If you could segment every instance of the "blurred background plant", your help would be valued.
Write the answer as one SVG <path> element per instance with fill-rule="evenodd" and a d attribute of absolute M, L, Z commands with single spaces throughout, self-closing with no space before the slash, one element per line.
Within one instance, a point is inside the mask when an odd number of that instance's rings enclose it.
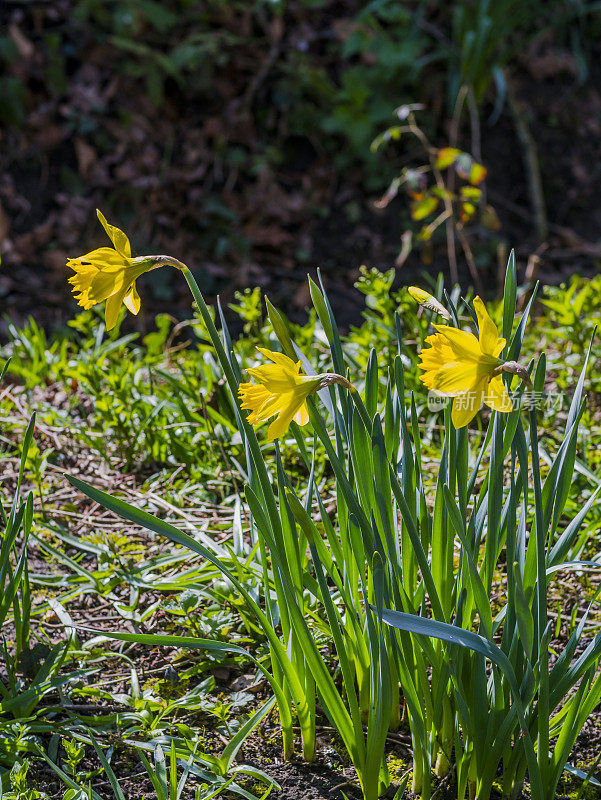
<path fill-rule="evenodd" d="M 416 230 L 407 229 L 401 237 L 402 247 L 396 260 L 396 266 L 401 267 L 410 255 L 414 240 L 422 250 L 422 262 L 428 265 L 432 260 L 432 240 L 438 229 L 444 224 L 451 281 L 455 286 L 459 279 L 455 241 L 459 241 L 475 287 L 483 295 L 483 288 L 466 227 L 473 221 L 488 232 L 500 230 L 500 222 L 494 209 L 487 203 L 484 188 L 480 186 L 486 178 L 486 168 L 469 154 L 451 146 L 436 149 L 431 145 L 417 121 L 414 106 L 402 106 L 395 112 L 401 123 L 389 128 L 372 142 L 372 150 L 376 151 L 389 142 L 397 142 L 407 133 L 416 138 L 422 146 L 427 163 L 416 167 L 406 167 L 392 182 L 381 199 L 375 204 L 379 208 L 386 208 L 402 188 L 410 199 L 410 212 L 413 223 L 424 223 Z M 458 187 L 454 186 L 457 178 L 464 183 Z"/>

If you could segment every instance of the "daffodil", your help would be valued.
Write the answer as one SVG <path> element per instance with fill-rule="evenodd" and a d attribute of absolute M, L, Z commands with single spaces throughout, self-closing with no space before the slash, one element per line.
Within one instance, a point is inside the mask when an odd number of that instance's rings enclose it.
<path fill-rule="evenodd" d="M 140 298 L 135 285 L 136 280 L 144 273 L 167 264 L 181 268 L 185 266 L 180 262 L 167 256 L 147 256 L 132 258 L 130 242 L 126 234 L 118 228 L 108 223 L 103 214 L 97 209 L 97 216 L 113 244 L 113 248 L 107 246 L 98 248 L 82 256 L 68 260 L 66 265 L 76 272 L 69 280 L 73 287 L 73 292 L 79 304 L 86 310 L 106 299 L 105 316 L 106 327 L 108 331 L 116 325 L 120 308 L 123 303 L 134 316 L 140 311 Z"/>
<path fill-rule="evenodd" d="M 516 374 L 529 383 L 528 373 L 515 362 L 503 362 L 499 357 L 507 341 L 498 335 L 498 329 L 490 317 L 481 299 L 476 296 L 474 303 L 479 325 L 479 336 L 447 325 L 433 325 L 437 332 L 426 339 L 429 348 L 422 350 L 419 364 L 423 372 L 421 380 L 427 387 L 440 393 L 454 398 L 451 420 L 456 428 L 464 427 L 473 419 L 483 403 L 500 412 L 510 412 L 513 406 L 500 373 L 507 372 Z"/>
<path fill-rule="evenodd" d="M 270 424 L 268 431 L 268 442 L 280 437 L 286 432 L 292 420 L 303 427 L 309 420 L 307 398 L 316 391 L 336 382 L 355 392 L 355 387 L 341 375 L 326 373 L 310 376 L 301 373 L 301 361 L 296 362 L 284 354 L 258 347 L 259 352 L 273 363 L 246 370 L 258 383 L 247 382 L 239 385 L 239 396 L 242 409 L 251 411 L 248 417 L 248 422 L 256 426 L 268 420 L 277 414 L 277 418 Z"/>
<path fill-rule="evenodd" d="M 438 314 L 448 321 L 450 318 L 450 314 L 444 306 L 431 294 L 424 290 L 414 286 L 409 286 L 408 290 L 411 296 L 421 305 Z"/>

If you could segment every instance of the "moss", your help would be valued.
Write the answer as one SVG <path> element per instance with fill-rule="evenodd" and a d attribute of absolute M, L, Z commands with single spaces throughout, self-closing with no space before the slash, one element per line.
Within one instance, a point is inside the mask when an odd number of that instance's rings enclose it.
<path fill-rule="evenodd" d="M 598 800 L 601 796 L 601 790 L 597 787 L 589 783 L 583 790 L 582 787 L 582 780 L 564 772 L 559 784 L 557 792 L 557 797 L 567 800 Z M 587 763 L 577 761 L 577 767 L 586 773 L 593 765 L 593 761 Z"/>
<path fill-rule="evenodd" d="M 394 753 L 387 754 L 387 764 L 391 782 L 399 782 L 403 777 L 409 768 L 411 762 Z"/>

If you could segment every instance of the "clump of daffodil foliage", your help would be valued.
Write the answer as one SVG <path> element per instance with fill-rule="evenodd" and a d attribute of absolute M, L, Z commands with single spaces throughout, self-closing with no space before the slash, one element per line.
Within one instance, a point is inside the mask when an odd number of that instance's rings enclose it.
<path fill-rule="evenodd" d="M 114 322 L 114 306 L 132 300 L 136 277 L 158 265 L 169 264 L 180 269 L 188 283 L 228 391 L 245 457 L 243 503 L 252 547 L 234 568 L 218 547 L 73 477 L 71 483 L 101 505 L 198 553 L 224 575 L 269 646 L 269 660 L 253 661 L 272 689 L 279 712 L 285 758 L 299 745 L 306 760 L 314 759 L 318 713 L 321 708 L 352 759 L 365 800 L 375 800 L 389 790 L 386 739 L 404 720 L 412 736 L 412 791 L 428 800 L 441 780 L 452 778 L 459 798 L 487 800 L 498 780 L 504 797 L 518 798 L 527 775 L 533 800 L 552 800 L 578 733 L 601 698 L 601 636 L 585 642 L 587 612 L 567 643 L 556 641 L 548 609 L 549 586 L 557 572 L 599 568 L 599 561 L 571 557 L 596 493 L 575 514 L 565 512 L 576 461 L 579 423 L 584 413 L 587 355 L 571 390 L 570 406 L 557 450 L 543 461 L 539 452 L 539 400 L 546 394 L 546 355 L 529 363 L 519 362 L 532 301 L 518 318 L 516 311 L 517 282 L 513 257 L 509 261 L 501 311 L 496 323 L 479 296 L 470 304 L 456 291 L 434 295 L 416 287 L 409 288 L 434 328 L 415 357 L 424 387 L 443 400 L 436 421 L 441 443 L 436 471 L 425 470 L 426 399 L 406 390 L 404 335 L 416 335 L 397 314 L 384 353 L 399 352 L 390 362 L 374 347 L 362 370 L 341 340 L 323 285 L 309 283 L 314 312 L 327 342 L 327 371 L 316 371 L 291 334 L 293 330 L 281 312 L 267 304 L 274 337 L 282 351 L 261 347 L 246 381 L 227 327 L 220 333 L 188 267 L 167 255 L 132 259 L 125 235 L 109 230 L 115 249 L 104 261 L 98 250 L 72 262 L 80 301 L 87 306 L 107 298 L 107 327 Z M 172 637 L 114 632 L 115 638 L 228 652 L 233 646 L 222 640 L 179 641 Z M 293 447 L 306 473 L 304 489 L 287 473 L 286 455 Z M 321 477 L 314 468 L 319 451 L 328 465 Z M 329 480 L 334 480 L 335 505 L 330 506 Z M 501 596 L 493 591 L 500 574 L 504 588 Z"/>

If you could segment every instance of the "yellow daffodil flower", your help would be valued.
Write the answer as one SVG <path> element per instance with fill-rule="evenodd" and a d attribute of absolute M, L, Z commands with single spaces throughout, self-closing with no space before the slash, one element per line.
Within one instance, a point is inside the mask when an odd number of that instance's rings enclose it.
<path fill-rule="evenodd" d="M 454 398 L 451 420 L 456 428 L 464 427 L 473 419 L 483 403 L 500 412 L 511 412 L 513 405 L 502 379 L 501 372 L 513 372 L 529 383 L 528 373 L 515 362 L 504 362 L 498 357 L 506 344 L 506 340 L 498 336 L 498 331 L 480 298 L 476 296 L 474 303 L 479 325 L 479 336 L 445 325 L 433 325 L 437 332 L 426 339 L 429 348 L 422 350 L 419 365 L 424 372 L 420 379 L 428 388 Z"/>
<path fill-rule="evenodd" d="M 451 315 L 443 305 L 431 294 L 426 291 L 414 286 L 410 286 L 408 289 L 409 294 L 421 305 L 438 314 L 448 321 Z"/>
<path fill-rule="evenodd" d="M 242 409 L 251 411 L 247 421 L 256 427 L 277 414 L 277 418 L 270 424 L 268 431 L 268 442 L 280 437 L 287 431 L 292 419 L 303 427 L 309 420 L 307 398 L 311 393 L 337 382 L 354 392 L 356 388 L 340 375 L 329 373 L 308 376 L 301 373 L 301 361 L 296 362 L 284 354 L 258 347 L 259 352 L 273 363 L 246 370 L 258 383 L 247 382 L 239 385 L 239 396 Z"/>
<path fill-rule="evenodd" d="M 76 272 L 69 280 L 73 287 L 73 292 L 79 305 L 86 309 L 106 300 L 105 315 L 106 329 L 110 330 L 116 325 L 120 308 L 123 303 L 134 316 L 140 311 L 140 299 L 135 283 L 142 274 L 158 267 L 168 264 L 182 269 L 184 265 L 168 256 L 148 256 L 132 258 L 130 242 L 126 234 L 118 228 L 108 223 L 103 214 L 97 209 L 97 215 L 114 247 L 100 247 L 82 256 L 68 260 L 66 265 Z"/>

